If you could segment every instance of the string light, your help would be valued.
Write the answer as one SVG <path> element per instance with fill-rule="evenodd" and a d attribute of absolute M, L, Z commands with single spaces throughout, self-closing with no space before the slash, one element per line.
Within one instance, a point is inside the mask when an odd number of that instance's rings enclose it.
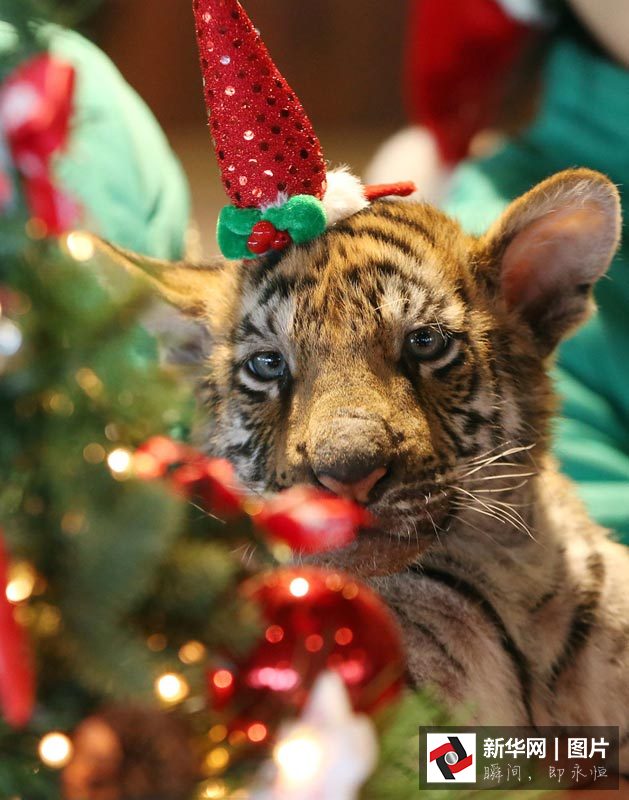
<path fill-rule="evenodd" d="M 182 646 L 178 651 L 179 658 L 184 664 L 189 665 L 202 662 L 206 655 L 206 649 L 203 644 L 197 641 L 190 641 Z"/>
<path fill-rule="evenodd" d="M 114 423 L 110 423 L 105 426 L 104 431 L 107 438 L 108 439 L 113 442 L 117 441 L 120 437 L 120 433 L 118 428 Z"/>
<path fill-rule="evenodd" d="M 319 738 L 313 729 L 304 727 L 299 729 L 282 741 L 277 744 L 273 753 L 273 758 L 278 768 L 280 781 L 283 786 L 294 789 L 309 786 L 321 768 L 323 757 L 323 749 Z"/>
<path fill-rule="evenodd" d="M 212 680 L 215 686 L 220 689 L 225 689 L 232 685 L 233 681 L 233 677 L 232 673 L 225 669 L 221 669 L 216 672 L 213 677 Z"/>
<path fill-rule="evenodd" d="M 61 528 L 64 533 L 71 535 L 75 535 L 81 532 L 85 528 L 86 520 L 85 514 L 83 512 L 75 510 L 69 510 L 63 516 L 61 522 Z"/>
<path fill-rule="evenodd" d="M 326 587 L 332 591 L 340 592 L 344 588 L 345 582 L 341 576 L 335 573 L 332 574 L 327 576 L 325 580 Z"/>
<path fill-rule="evenodd" d="M 25 226 L 25 230 L 28 237 L 35 240 L 39 240 L 45 238 L 48 232 L 48 228 L 43 221 L 35 217 L 31 217 Z"/>
<path fill-rule="evenodd" d="M 8 601 L 12 603 L 18 603 L 27 600 L 32 594 L 36 584 L 37 576 L 35 571 L 31 565 L 25 562 L 20 562 L 13 565 L 10 569 L 8 582 L 6 588 L 6 596 Z"/>
<path fill-rule="evenodd" d="M 273 643 L 277 643 L 281 641 L 284 637 L 284 631 L 282 627 L 277 625 L 271 625 L 266 629 L 265 633 L 265 637 L 268 642 Z"/>
<path fill-rule="evenodd" d="M 95 464 L 102 463 L 106 457 L 106 451 L 99 443 L 89 443 L 83 450 L 83 457 L 85 461 L 91 464 Z"/>
<path fill-rule="evenodd" d="M 21 604 L 14 609 L 13 615 L 18 624 L 29 629 L 31 627 L 36 619 L 36 611 L 31 605 Z"/>
<path fill-rule="evenodd" d="M 250 741 L 254 743 L 258 743 L 263 741 L 267 736 L 268 731 L 266 726 L 262 723 L 256 722 L 250 725 L 247 730 L 247 736 Z"/>
<path fill-rule="evenodd" d="M 47 411 L 61 416 L 70 417 L 74 412 L 74 404 L 70 398 L 63 392 L 51 392 L 44 398 L 44 405 Z"/>
<path fill-rule="evenodd" d="M 342 596 L 346 599 L 354 599 L 359 593 L 359 588 L 357 584 L 353 581 L 345 584 L 342 590 Z"/>
<path fill-rule="evenodd" d="M 111 451 L 107 458 L 107 463 L 115 478 L 123 479 L 130 475 L 133 461 L 131 452 L 125 448 L 116 448 L 115 450 Z"/>
<path fill-rule="evenodd" d="M 165 673 L 156 680 L 155 689 L 157 696 L 164 702 L 170 704 L 175 704 L 180 702 L 188 696 L 189 692 L 189 685 L 183 676 L 173 673 Z"/>
<path fill-rule="evenodd" d="M 56 769 L 60 769 L 67 765 L 71 759 L 73 754 L 73 748 L 70 739 L 62 733 L 58 732 L 53 732 L 46 735 L 40 740 L 38 750 L 39 756 L 42 762 L 47 766 Z"/>
<path fill-rule="evenodd" d="M 334 637 L 337 644 L 342 646 L 350 644 L 353 639 L 353 633 L 351 629 L 346 627 L 342 627 L 337 630 Z"/>
<path fill-rule="evenodd" d="M 166 636 L 160 633 L 156 633 L 151 635 L 147 638 L 147 645 L 149 649 L 153 652 L 160 652 L 166 649 L 168 642 Z"/>
<path fill-rule="evenodd" d="M 219 743 L 225 740 L 228 734 L 228 730 L 226 726 L 220 723 L 215 725 L 210 728 L 209 733 L 209 737 L 211 741 L 215 743 Z"/>
<path fill-rule="evenodd" d="M 305 647 L 307 651 L 313 653 L 317 652 L 322 649 L 324 642 L 323 638 L 318 634 L 312 634 L 305 638 Z"/>
<path fill-rule="evenodd" d="M 95 398 L 101 395 L 103 391 L 103 383 L 93 370 L 84 366 L 76 372 L 75 379 L 78 384 L 85 393 L 87 395 L 91 398 Z"/>
<path fill-rule="evenodd" d="M 23 341 L 23 337 L 20 328 L 8 319 L 2 318 L 0 321 L 0 356 L 7 358 L 14 356 L 21 348 Z"/>
<path fill-rule="evenodd" d="M 226 768 L 230 760 L 230 756 L 228 750 L 224 747 L 217 747 L 210 751 L 206 759 L 205 764 L 210 771 L 221 771 Z"/>
<path fill-rule="evenodd" d="M 201 785 L 196 796 L 200 800 L 222 800 L 227 797 L 227 789 L 225 785 L 222 781 L 208 781 Z"/>
<path fill-rule="evenodd" d="M 239 747 L 247 741 L 247 737 L 245 733 L 241 730 L 234 730 L 229 734 L 228 739 L 229 744 L 233 747 Z"/>
<path fill-rule="evenodd" d="M 80 231 L 73 231 L 67 235 L 65 242 L 67 250 L 74 259 L 78 261 L 87 261 L 93 258 L 95 250 L 94 241 L 92 237 L 87 233 Z"/>
<path fill-rule="evenodd" d="M 289 590 L 291 594 L 295 597 L 303 597 L 307 595 L 309 591 L 310 587 L 309 583 L 305 578 L 301 577 L 297 577 L 292 580 L 289 586 Z"/>
<path fill-rule="evenodd" d="M 37 606 L 37 618 L 35 622 L 35 629 L 38 635 L 45 637 L 52 636 L 56 634 L 61 626 L 62 622 L 62 618 L 60 610 L 54 606 L 42 603 Z"/>

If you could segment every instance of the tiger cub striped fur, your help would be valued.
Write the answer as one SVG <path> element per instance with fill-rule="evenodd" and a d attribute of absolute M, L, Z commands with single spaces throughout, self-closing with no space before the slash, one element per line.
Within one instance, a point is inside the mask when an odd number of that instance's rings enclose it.
<path fill-rule="evenodd" d="M 586 170 L 572 170 L 554 176 L 512 204 L 484 237 L 470 237 L 452 220 L 429 205 L 383 200 L 338 224 L 310 244 L 290 248 L 285 254 L 241 264 L 213 263 L 204 267 L 160 263 L 117 251 L 127 268 L 147 274 L 167 299 L 205 326 L 211 341 L 199 392 L 212 422 L 201 425 L 200 439 L 207 452 L 231 459 L 243 481 L 256 491 L 275 491 L 299 483 L 319 484 L 366 504 L 380 524 L 346 549 L 326 555 L 325 563 L 351 570 L 372 581 L 399 617 L 406 636 L 410 677 L 417 684 L 436 684 L 448 702 L 472 705 L 478 721 L 499 724 L 618 724 L 629 740 L 629 561 L 626 550 L 591 521 L 549 453 L 549 427 L 556 404 L 547 371 L 553 348 L 592 310 L 592 286 L 605 272 L 619 243 L 620 215 L 617 189 L 602 175 Z"/>

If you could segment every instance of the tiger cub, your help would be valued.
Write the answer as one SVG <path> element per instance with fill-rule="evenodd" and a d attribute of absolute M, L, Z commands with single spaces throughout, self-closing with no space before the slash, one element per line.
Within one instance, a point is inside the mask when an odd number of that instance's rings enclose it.
<path fill-rule="evenodd" d="M 593 284 L 605 273 L 618 245 L 621 222 L 618 192 L 606 177 L 583 168 L 556 174 L 510 205 L 485 236 L 472 237 L 435 207 L 398 201 L 381 201 L 329 229 L 318 239 L 275 256 L 239 264 L 216 261 L 204 267 L 162 263 L 115 250 L 127 268 L 147 274 L 168 300 L 201 323 L 211 340 L 199 393 L 212 421 L 201 426 L 200 439 L 206 452 L 231 459 L 243 481 L 256 491 L 277 491 L 298 483 L 316 484 L 366 505 L 380 524 L 346 548 L 327 555 L 323 561 L 370 579 L 397 613 L 406 637 L 410 675 L 417 684 L 436 684 L 449 703 L 473 705 L 478 722 L 498 724 L 618 724 L 625 741 L 629 740 L 629 561 L 626 550 L 591 521 L 549 453 L 549 425 L 556 406 L 547 367 L 557 343 L 591 314 Z"/>

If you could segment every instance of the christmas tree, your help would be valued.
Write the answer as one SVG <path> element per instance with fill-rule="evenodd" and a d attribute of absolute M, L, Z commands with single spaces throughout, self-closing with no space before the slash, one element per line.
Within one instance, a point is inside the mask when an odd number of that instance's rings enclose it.
<path fill-rule="evenodd" d="M 350 577 L 310 567 L 283 566 L 293 550 L 312 552 L 349 542 L 363 520 L 361 511 L 346 501 L 300 487 L 275 498 L 251 497 L 239 487 L 227 463 L 206 458 L 184 443 L 191 420 L 189 390 L 176 374 L 159 363 L 155 343 L 140 323 L 152 300 L 145 285 L 136 283 L 85 234 L 70 230 L 81 221 L 81 208 L 56 182 L 53 162 L 71 135 L 75 77 L 73 66 L 48 54 L 41 34 L 43 21 L 77 19 L 80 5 L 65 4 L 60 18 L 33 0 L 4 1 L 2 17 L 12 28 L 12 44 L 0 60 L 0 524 L 0 796 L 39 800 L 91 798 L 336 798 L 407 798 L 417 791 L 417 725 L 446 721 L 429 697 L 403 695 L 403 655 L 397 626 L 377 596 Z"/>

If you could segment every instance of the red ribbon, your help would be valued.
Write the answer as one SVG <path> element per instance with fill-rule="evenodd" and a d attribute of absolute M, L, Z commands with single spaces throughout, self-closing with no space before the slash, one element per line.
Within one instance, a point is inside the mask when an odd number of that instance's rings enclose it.
<path fill-rule="evenodd" d="M 388 184 L 372 184 L 364 186 L 364 197 L 370 202 L 380 199 L 392 196 L 407 197 L 417 191 L 415 183 L 411 181 L 405 181 Z"/>
<path fill-rule="evenodd" d="M 23 181 L 25 195 L 32 216 L 44 224 L 46 235 L 58 235 L 75 226 L 79 207 L 55 186 L 52 174 L 52 160 L 54 155 L 64 150 L 67 144 L 73 107 L 75 71 L 72 66 L 45 53 L 30 59 L 15 70 L 0 88 L 0 129 L 5 137 L 14 165 Z"/>
<path fill-rule="evenodd" d="M 24 726 L 31 717 L 34 700 L 34 682 L 30 650 L 23 632 L 14 617 L 14 609 L 6 598 L 7 576 L 7 557 L 2 538 L 0 535 L 0 710 L 9 724 L 15 727 Z"/>

